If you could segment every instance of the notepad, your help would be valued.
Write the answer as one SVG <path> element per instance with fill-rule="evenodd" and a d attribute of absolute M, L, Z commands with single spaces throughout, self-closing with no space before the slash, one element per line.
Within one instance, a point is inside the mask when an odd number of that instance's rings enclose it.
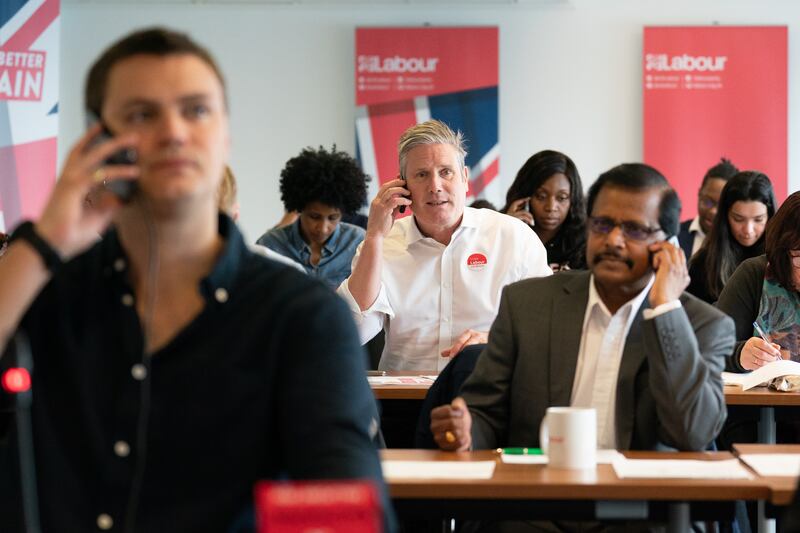
<path fill-rule="evenodd" d="M 548 459 L 546 455 L 523 455 L 501 454 L 501 460 L 506 464 L 548 464 Z M 616 450 L 610 449 L 597 450 L 597 464 L 612 464 L 614 460 L 621 457 L 625 457 Z"/>
<path fill-rule="evenodd" d="M 791 375 L 796 375 L 800 376 L 800 363 L 792 360 L 778 360 L 767 364 L 754 371 L 744 374 L 739 374 L 744 377 L 741 380 L 742 390 L 746 390 L 761 385 L 765 385 L 774 378 Z"/>
<path fill-rule="evenodd" d="M 744 454 L 740 456 L 740 460 L 744 462 L 760 475 L 767 476 L 796 477 L 800 475 L 800 454 L 768 453 L 763 454 Z"/>
<path fill-rule="evenodd" d="M 671 459 L 630 459 L 624 458 L 614 460 L 612 464 L 617 476 L 622 479 L 641 479 L 645 478 L 668 479 L 752 479 L 752 474 L 736 459 L 714 461 Z"/>
<path fill-rule="evenodd" d="M 722 372 L 722 379 L 724 385 L 737 385 L 742 386 L 746 377 L 749 375 L 745 373 Z"/>
<path fill-rule="evenodd" d="M 386 460 L 382 462 L 383 475 L 388 480 L 417 479 L 490 479 L 493 475 L 496 463 L 492 461 L 416 461 Z"/>

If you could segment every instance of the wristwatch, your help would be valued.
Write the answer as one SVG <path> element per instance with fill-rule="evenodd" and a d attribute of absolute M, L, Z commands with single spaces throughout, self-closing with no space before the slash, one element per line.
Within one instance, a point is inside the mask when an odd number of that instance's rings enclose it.
<path fill-rule="evenodd" d="M 34 224 L 30 221 L 26 221 L 19 225 L 11 236 L 10 243 L 20 239 L 27 241 L 31 246 L 40 256 L 47 270 L 54 273 L 64 264 L 60 256 L 51 245 L 44 240 L 36 231 Z"/>

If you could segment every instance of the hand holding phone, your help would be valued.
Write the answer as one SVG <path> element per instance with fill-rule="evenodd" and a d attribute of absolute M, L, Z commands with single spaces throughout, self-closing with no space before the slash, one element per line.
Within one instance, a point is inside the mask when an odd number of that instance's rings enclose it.
<path fill-rule="evenodd" d="M 398 210 L 400 214 L 401 214 L 405 213 L 407 205 L 401 205 Z M 403 187 L 407 190 L 408 190 L 405 184 L 406 183 L 406 179 L 405 177 L 401 175 L 400 178 L 404 183 Z M 410 196 L 410 191 L 409 194 Z"/>
<path fill-rule="evenodd" d="M 531 227 L 535 226 L 535 221 L 531 212 L 530 201 L 530 197 L 523 197 L 515 200 L 510 204 L 506 213 L 521 220 Z"/>
<path fill-rule="evenodd" d="M 677 239 L 673 236 L 666 240 L 649 245 L 650 259 L 652 267 L 655 271 L 655 280 L 649 294 L 650 306 L 654 308 L 661 304 L 677 300 L 689 284 L 690 279 L 684 253 L 677 243 Z"/>
<path fill-rule="evenodd" d="M 130 202 L 137 189 L 137 185 L 135 180 L 122 179 L 124 180 L 109 180 L 103 182 L 104 188 L 115 194 L 123 203 Z M 135 165 L 138 159 L 138 155 L 135 149 L 131 147 L 124 147 L 112 154 L 103 161 L 103 166 L 128 165 Z M 112 139 L 114 135 L 107 125 L 90 113 L 90 122 L 100 122 L 102 127 L 101 131 L 94 139 L 91 146 L 96 146 Z"/>
<path fill-rule="evenodd" d="M 133 180 L 114 180 L 103 183 L 105 188 L 116 195 L 121 201 L 125 203 L 130 201 L 134 195 L 137 189 L 137 183 Z M 105 159 L 104 165 L 133 165 L 137 163 L 138 155 L 135 149 L 129 147 L 121 149 Z M 103 128 L 99 137 L 99 142 L 105 142 L 114 136 L 104 123 Z"/>

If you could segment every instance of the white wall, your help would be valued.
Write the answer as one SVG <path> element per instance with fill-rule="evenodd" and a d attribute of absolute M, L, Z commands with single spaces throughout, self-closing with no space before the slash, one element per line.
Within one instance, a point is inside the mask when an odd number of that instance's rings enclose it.
<path fill-rule="evenodd" d="M 354 153 L 354 98 L 353 75 L 354 28 L 358 26 L 443 25 L 497 25 L 500 29 L 500 127 L 502 192 L 508 187 L 518 167 L 533 153 L 544 148 L 559 149 L 573 157 L 587 185 L 601 172 L 620 162 L 642 158 L 641 63 L 642 27 L 646 25 L 789 25 L 789 147 L 798 136 L 800 125 L 796 107 L 800 90 L 800 72 L 791 61 L 799 56 L 800 4 L 787 0 L 671 0 L 574 0 L 562 3 L 481 6 L 475 3 L 446 5 L 341 5 L 336 7 L 300 5 L 161 5 L 125 2 L 77 2 L 62 4 L 62 38 L 60 159 L 85 127 L 82 106 L 83 80 L 88 66 L 102 48 L 132 29 L 156 23 L 187 31 L 212 50 L 226 74 L 229 90 L 233 144 L 232 166 L 239 180 L 243 230 L 252 241 L 277 221 L 282 211 L 278 191 L 278 177 L 285 161 L 305 146 L 336 143 L 341 149 Z M 789 191 L 800 189 L 800 159 L 789 156 Z"/>

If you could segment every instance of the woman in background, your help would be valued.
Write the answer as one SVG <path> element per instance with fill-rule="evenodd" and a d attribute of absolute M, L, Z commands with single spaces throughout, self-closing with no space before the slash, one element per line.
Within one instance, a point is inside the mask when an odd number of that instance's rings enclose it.
<path fill-rule="evenodd" d="M 686 291 L 710 303 L 714 303 L 719 297 L 726 283 L 741 262 L 764 253 L 764 232 L 767 222 L 775 213 L 776 203 L 772 186 L 768 177 L 762 173 L 754 171 L 744 171 L 737 174 L 727 182 L 721 194 L 717 213 L 709 234 L 700 251 L 691 258 L 689 267 L 690 283 Z"/>
<path fill-rule="evenodd" d="M 577 169 L 573 161 L 563 153 L 551 150 L 543 150 L 531 156 L 521 168 L 507 193 L 506 206 L 500 211 L 518 218 L 532 227 L 547 250 L 549 264 L 553 271 L 586 268 L 585 254 L 586 232 L 586 210 L 583 186 Z"/>
<path fill-rule="evenodd" d="M 767 225 L 765 237 L 765 254 L 746 260 L 738 267 L 725 286 L 716 306 L 733 318 L 736 326 L 737 344 L 734 352 L 726 363 L 726 371 L 739 372 L 754 370 L 779 358 L 800 359 L 800 192 L 794 192 L 784 203 Z M 762 339 L 754 327 L 754 322 L 758 324 L 769 341 Z"/>
<path fill-rule="evenodd" d="M 755 370 L 777 359 L 800 359 L 800 191 L 789 196 L 767 225 L 765 235 L 765 254 L 743 261 L 727 282 L 716 305 L 734 319 L 737 341 L 733 353 L 726 358 L 725 370 L 731 372 L 745 372 Z M 728 450 L 736 443 L 757 442 L 759 411 L 756 406 L 729 406 L 727 419 L 717 439 L 718 448 Z M 792 407 L 775 407 L 776 443 L 800 443 L 800 423 Z M 754 324 L 760 327 L 767 339 L 762 339 Z"/>

